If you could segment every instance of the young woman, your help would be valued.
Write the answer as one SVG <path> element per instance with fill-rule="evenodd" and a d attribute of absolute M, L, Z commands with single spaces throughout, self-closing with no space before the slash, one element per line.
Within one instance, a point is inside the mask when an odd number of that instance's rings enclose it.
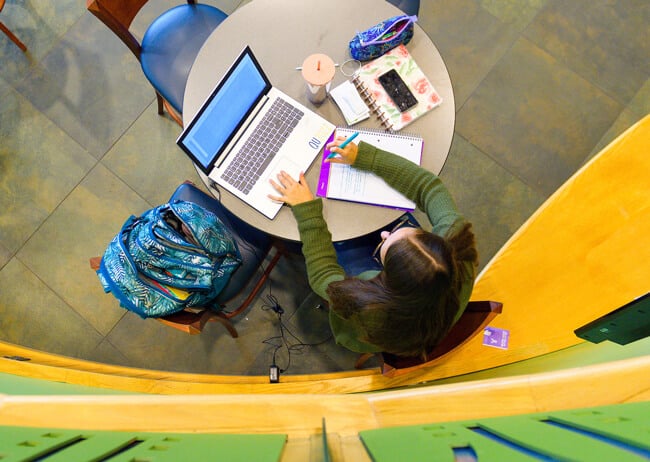
<path fill-rule="evenodd" d="M 383 269 L 365 272 L 359 275 L 347 275 L 337 261 L 336 251 L 322 213 L 322 200 L 314 197 L 302 174 L 297 182 L 283 171 L 278 176 L 277 181 L 270 181 L 279 194 L 269 196 L 290 205 L 298 224 L 310 285 L 315 292 L 330 303 L 329 321 L 337 343 L 355 352 L 386 352 L 401 356 L 424 356 L 440 342 L 466 307 L 472 290 L 478 258 L 471 226 L 459 213 L 448 191 L 436 175 L 400 157 L 363 142 L 348 144 L 343 150 L 338 147 L 344 139 L 339 137 L 326 147 L 338 155 L 329 162 L 346 164 L 378 174 L 390 185 L 413 201 L 427 214 L 432 226 L 432 232 L 410 225 L 406 220 L 401 220 L 397 229 L 381 232 L 382 241 L 377 251 Z"/>

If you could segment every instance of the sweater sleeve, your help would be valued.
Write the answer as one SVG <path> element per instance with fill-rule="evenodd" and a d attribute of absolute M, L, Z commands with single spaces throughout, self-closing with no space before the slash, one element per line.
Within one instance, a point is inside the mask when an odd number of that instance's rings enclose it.
<path fill-rule="evenodd" d="M 293 206 L 292 211 L 297 222 L 302 246 L 302 251 L 306 261 L 309 284 L 314 292 L 324 299 L 328 300 L 326 292 L 328 285 L 332 282 L 344 279 L 345 273 L 343 269 L 338 263 L 330 232 L 324 219 L 322 210 L 323 206 L 322 199 L 317 198 L 313 200 Z"/>
<path fill-rule="evenodd" d="M 379 149 L 362 141 L 358 148 L 358 155 L 353 167 L 363 170 L 370 171 L 380 176 L 392 187 L 416 203 L 417 207 L 426 213 L 432 225 L 432 232 L 441 236 L 445 236 L 449 229 L 460 224 L 464 221 L 447 189 L 437 175 L 397 155 Z"/>

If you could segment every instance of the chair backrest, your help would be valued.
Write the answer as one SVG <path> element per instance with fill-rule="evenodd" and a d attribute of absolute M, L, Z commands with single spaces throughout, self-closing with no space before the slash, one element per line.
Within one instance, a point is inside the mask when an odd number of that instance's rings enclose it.
<path fill-rule="evenodd" d="M 418 357 L 402 357 L 386 353 L 381 353 L 380 358 L 382 374 L 391 377 L 407 373 L 416 369 L 430 366 L 464 344 L 477 335 L 483 332 L 485 328 L 496 316 L 502 312 L 502 304 L 494 301 L 470 301 L 463 314 L 446 336 L 427 356 L 425 360 Z"/>
<path fill-rule="evenodd" d="M 87 0 L 87 9 L 101 21 L 121 39 L 139 60 L 141 49 L 140 42 L 129 30 L 134 19 L 148 0 Z"/>

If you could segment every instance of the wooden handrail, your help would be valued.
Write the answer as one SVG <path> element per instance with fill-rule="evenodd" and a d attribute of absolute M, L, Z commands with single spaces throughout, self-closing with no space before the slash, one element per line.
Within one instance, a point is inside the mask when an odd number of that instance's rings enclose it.
<path fill-rule="evenodd" d="M 559 371 L 462 383 L 366 394 L 341 395 L 303 394 L 248 395 L 162 396 L 147 395 L 21 396 L 0 395 L 0 425 L 109 430 L 136 430 L 182 432 L 269 433 L 286 433 L 290 439 L 306 437 L 320 432 L 322 416 L 326 418 L 328 431 L 344 437 L 355 435 L 358 431 L 389 426 L 410 425 L 568 409 L 650 400 L 650 355 L 642 357 Z"/>

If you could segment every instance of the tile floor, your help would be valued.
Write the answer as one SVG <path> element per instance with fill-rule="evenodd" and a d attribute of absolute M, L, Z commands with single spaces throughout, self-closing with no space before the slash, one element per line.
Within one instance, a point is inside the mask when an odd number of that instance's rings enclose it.
<path fill-rule="evenodd" d="M 8 0 L 1 19 L 29 46 L 27 55 L 0 35 L 0 340 L 94 361 L 164 370 L 227 374 L 267 374 L 279 330 L 276 316 L 265 308 L 264 296 L 236 322 L 241 338 L 232 340 L 220 325 L 209 325 L 200 336 L 189 337 L 154 321 L 144 321 L 118 307 L 113 297 L 104 294 L 88 263 L 88 257 L 100 254 L 126 217 L 164 202 L 179 183 L 188 178 L 199 181 L 192 166 L 173 143 L 180 127 L 156 114 L 155 97 L 132 54 L 98 21 L 86 11 L 83 0 Z M 457 111 L 456 133 L 449 157 L 441 174 L 464 214 L 474 223 L 483 265 L 547 197 L 600 148 L 649 111 L 650 3 L 644 0 L 422 0 L 419 23 L 437 45 L 446 62 L 454 85 Z M 303 343 L 319 345 L 292 348 L 288 374 L 349 370 L 356 355 L 335 346 L 329 336 L 326 317 L 308 288 L 301 257 L 286 258 L 273 276 L 271 290 L 285 309 L 284 323 Z M 140 31 L 157 9 L 175 3 L 171 0 L 156 1 L 134 25 Z M 238 0 L 208 0 L 230 14 L 241 4 Z M 285 369 L 289 359 L 285 349 L 279 349 L 277 363 Z"/>

